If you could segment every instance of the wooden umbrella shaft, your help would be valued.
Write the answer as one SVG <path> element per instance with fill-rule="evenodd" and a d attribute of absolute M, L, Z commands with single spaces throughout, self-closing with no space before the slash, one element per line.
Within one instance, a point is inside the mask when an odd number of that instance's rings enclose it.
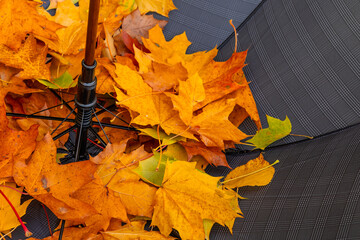
<path fill-rule="evenodd" d="M 85 58 L 84 60 L 86 65 L 90 66 L 94 64 L 95 56 L 96 39 L 97 35 L 97 30 L 98 20 L 100 5 L 100 0 L 90 0 L 89 13 L 88 17 L 87 34 L 86 43 L 85 54 Z"/>

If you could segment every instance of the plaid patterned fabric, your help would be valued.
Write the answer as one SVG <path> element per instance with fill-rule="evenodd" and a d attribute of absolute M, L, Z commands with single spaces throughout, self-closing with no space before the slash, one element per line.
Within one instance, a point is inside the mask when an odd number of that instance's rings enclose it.
<path fill-rule="evenodd" d="M 341 129 L 360 122 L 360 105 L 360 2 L 355 0 L 344 1 L 304 0 L 266 0 L 251 18 L 239 30 L 238 50 L 250 49 L 247 60 L 249 65 L 244 69 L 260 111 L 261 118 L 266 127 L 265 113 L 269 115 L 283 119 L 288 115 L 293 124 L 293 133 L 317 136 Z M 234 37 L 232 36 L 222 45 L 217 60 L 224 60 L 230 56 L 234 48 Z M 280 143 L 288 143 L 300 140 L 301 138 L 289 137 Z M 250 124 L 247 128 L 251 128 Z"/>
<path fill-rule="evenodd" d="M 236 220 L 233 230 L 233 235 L 225 228 L 218 225 L 214 226 L 210 238 L 218 240 L 243 239 L 259 240 L 270 239 L 315 239 L 360 239 L 360 149 L 360 126 L 359 124 L 343 130 L 314 139 L 286 145 L 274 147 L 265 152 L 265 159 L 272 163 L 279 158 L 280 162 L 274 166 L 276 170 L 273 180 L 267 187 L 248 187 L 240 189 L 239 194 L 249 199 L 240 200 L 240 207 L 244 214 L 244 218 Z M 242 154 L 238 153 L 228 154 L 228 161 L 232 168 L 245 163 L 249 160 L 257 157 L 260 152 Z M 206 171 L 216 177 L 231 171 L 226 168 L 219 169 L 210 167 Z"/>
<path fill-rule="evenodd" d="M 178 9 L 169 13 L 170 20 L 164 29 L 164 34 L 168 40 L 185 31 L 189 39 L 193 44 L 189 47 L 188 52 L 193 52 L 213 49 L 215 47 L 220 45 L 233 31 L 233 29 L 229 23 L 229 20 L 232 19 L 235 26 L 239 26 L 262 0 L 224 0 L 220 1 L 216 0 L 172 0 Z"/>
<path fill-rule="evenodd" d="M 355 0 L 344 1 L 304 0 L 265 0 L 253 15 L 238 30 L 238 50 L 249 49 L 248 62 L 245 72 L 257 102 L 262 120 L 265 121 L 265 113 L 283 119 L 287 114 L 293 123 L 293 132 L 315 136 L 314 140 L 298 141 L 302 138 L 289 137 L 269 148 L 265 153 L 265 158 L 272 163 L 278 158 L 281 162 L 275 167 L 277 171 L 271 184 L 265 187 L 241 189 L 240 194 L 250 200 L 240 200 L 240 207 L 244 212 L 245 218 L 236 221 L 232 236 L 224 227 L 216 226 L 211 233 L 211 239 L 360 239 L 360 146 L 360 126 L 359 122 L 360 106 L 360 2 Z M 248 153 L 242 146 L 227 157 L 232 167 L 236 167 L 257 156 L 258 152 Z M 230 36 L 221 46 L 218 60 L 224 60 L 230 56 L 234 48 L 234 37 Z M 231 170 L 208 168 L 208 172 L 214 175 L 221 175 Z M 241 128 L 249 130 L 254 130 L 250 123 Z"/>

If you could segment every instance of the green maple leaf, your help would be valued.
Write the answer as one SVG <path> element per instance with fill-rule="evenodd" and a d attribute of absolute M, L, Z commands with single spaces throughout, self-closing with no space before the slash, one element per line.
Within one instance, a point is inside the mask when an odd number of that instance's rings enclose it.
<path fill-rule="evenodd" d="M 138 168 L 134 169 L 134 173 L 135 172 L 140 175 L 141 178 L 145 181 L 153 184 L 156 186 L 161 186 L 162 184 L 163 179 L 165 171 L 167 161 L 171 162 L 175 161 L 174 160 L 165 155 L 162 155 L 160 160 L 160 153 L 154 151 L 154 155 L 146 160 L 140 161 L 139 166 Z M 158 166 L 159 161 L 161 161 L 159 165 Z"/>
<path fill-rule="evenodd" d="M 53 80 L 53 82 L 51 82 L 47 80 L 41 79 L 37 79 L 39 82 L 48 87 L 52 89 L 64 89 L 68 88 L 75 87 L 77 83 L 77 81 L 74 81 L 72 77 L 68 71 L 67 71 L 59 77 Z"/>
<path fill-rule="evenodd" d="M 267 115 L 267 119 L 269 127 L 264 129 L 259 130 L 254 136 L 254 137 L 248 140 L 247 143 L 251 143 L 252 144 L 257 148 L 264 150 L 267 146 L 280 139 L 283 138 L 291 133 L 292 127 L 291 123 L 287 115 L 284 121 L 282 121 L 279 119 L 274 118 Z"/>

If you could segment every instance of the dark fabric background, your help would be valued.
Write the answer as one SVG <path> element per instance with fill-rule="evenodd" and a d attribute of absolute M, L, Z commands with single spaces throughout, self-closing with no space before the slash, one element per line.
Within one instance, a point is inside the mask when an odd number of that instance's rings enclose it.
<path fill-rule="evenodd" d="M 356 0 L 336 0 L 332 1 L 320 0 L 265 0 L 256 13 L 238 30 L 238 51 L 249 49 L 247 60 L 248 65 L 244 70 L 258 106 L 262 122 L 266 126 L 265 114 L 283 119 L 288 115 L 293 125 L 293 133 L 316 136 L 335 131 L 354 124 L 359 123 L 360 107 L 360 2 Z M 217 60 L 226 60 L 233 52 L 235 40 L 232 36 L 222 45 Z M 288 143 L 301 140 L 301 138 L 289 137 L 277 144 Z"/>
<path fill-rule="evenodd" d="M 339 0 L 328 1 L 320 0 L 265 0 L 257 10 L 239 29 L 238 51 L 249 49 L 245 72 L 259 109 L 262 121 L 266 127 L 265 114 L 283 119 L 287 114 L 292 122 L 294 133 L 315 136 L 313 141 L 291 136 L 273 145 L 265 153 L 265 158 L 271 162 L 280 159 L 272 184 L 265 187 L 240 189 L 240 194 L 249 199 L 240 201 L 240 206 L 246 218 L 237 220 L 232 235 L 224 227 L 216 226 L 211 233 L 211 239 L 360 239 L 360 170 L 360 127 L 359 123 L 360 103 L 360 2 L 356 0 L 343 1 Z M 250 152 L 239 146 L 237 150 L 227 156 L 231 166 L 236 167 L 257 156 L 259 152 Z M 232 35 L 221 46 L 217 60 L 226 60 L 233 52 L 235 40 Z M 230 170 L 209 168 L 208 172 L 214 175 L 222 175 Z M 254 129 L 251 123 L 241 127 L 250 131 Z"/>
<path fill-rule="evenodd" d="M 235 239 L 344 239 L 360 239 L 360 160 L 360 124 L 344 130 L 314 139 L 271 148 L 265 152 L 264 157 L 271 163 L 277 160 L 281 161 L 274 166 L 276 170 L 272 183 L 264 187 L 248 187 L 240 189 L 239 194 L 249 199 L 240 200 L 240 207 L 244 214 L 244 218 L 237 219 L 231 235 L 227 229 L 218 225 L 213 228 L 210 239 L 222 240 Z M 228 154 L 228 159 L 230 166 L 235 167 L 243 164 L 259 155 L 258 151 L 251 153 L 238 154 L 240 153 Z M 220 176 L 231 170 L 224 168 L 208 168 L 207 173 Z"/>
<path fill-rule="evenodd" d="M 262 0 L 195 0 L 173 0 L 174 3 L 178 10 L 171 11 L 169 15 L 170 20 L 164 29 L 164 33 L 167 40 L 168 40 L 179 34 L 186 32 L 188 38 L 192 43 L 188 50 L 189 53 L 206 50 L 210 50 L 224 42 L 233 31 L 233 29 L 229 23 L 229 20 L 232 19 L 235 26 L 239 26 Z"/>

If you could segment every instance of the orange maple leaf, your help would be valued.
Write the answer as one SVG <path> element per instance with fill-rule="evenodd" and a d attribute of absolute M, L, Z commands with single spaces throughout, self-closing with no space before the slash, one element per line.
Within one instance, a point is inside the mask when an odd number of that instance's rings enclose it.
<path fill-rule="evenodd" d="M 11 129 L 7 126 L 9 121 L 6 116 L 6 113 L 4 99 L 6 92 L 3 88 L 0 94 L 0 137 L 2 140 L 2 146 L 0 149 L 0 175 L 2 178 L 11 177 L 13 173 L 13 169 L 14 159 L 18 160 L 23 161 L 27 159 L 35 149 L 38 125 L 33 125 L 29 130 L 25 131 L 19 131 Z"/>
<path fill-rule="evenodd" d="M 26 39 L 25 38 L 27 34 L 31 33 L 38 37 L 50 39 L 56 39 L 57 37 L 55 33 L 56 30 L 62 27 L 61 25 L 57 24 L 46 19 L 46 17 L 42 16 L 38 13 L 36 8 L 39 4 L 33 1 L 21 0 L 0 0 L 0 16 L 1 14 L 0 23 L 1 27 L 0 34 L 2 36 L 0 39 L 0 43 L 9 47 L 14 50 L 16 50 L 21 46 L 21 42 Z"/>
<path fill-rule="evenodd" d="M 14 166 L 14 172 L 13 176 L 17 184 L 25 187 L 27 192 L 50 208 L 59 218 L 66 219 L 82 219 L 96 213 L 95 209 L 89 204 L 69 196 L 84 185 L 88 183 L 92 180 L 94 171 L 96 170 L 96 165 L 88 161 L 84 162 L 73 163 L 65 165 L 58 165 L 56 162 L 56 147 L 50 135 L 48 133 L 37 145 L 35 150 L 27 164 L 23 159 L 16 159 Z"/>
<path fill-rule="evenodd" d="M 14 51 L 4 45 L 0 45 L 0 62 L 4 63 L 7 67 L 8 66 L 23 70 L 19 73 L 19 77 L 26 79 L 33 79 L 31 78 L 39 79 L 43 79 L 50 80 L 50 74 L 49 67 L 45 64 L 46 60 L 47 46 L 41 47 L 37 44 L 36 40 L 33 35 L 30 35 L 22 46 L 18 51 Z"/>

